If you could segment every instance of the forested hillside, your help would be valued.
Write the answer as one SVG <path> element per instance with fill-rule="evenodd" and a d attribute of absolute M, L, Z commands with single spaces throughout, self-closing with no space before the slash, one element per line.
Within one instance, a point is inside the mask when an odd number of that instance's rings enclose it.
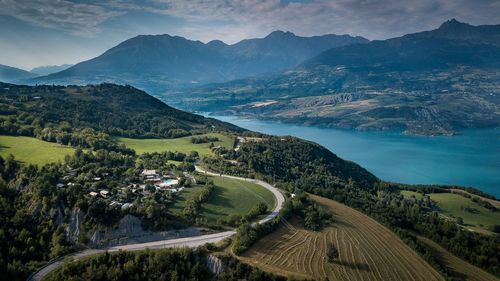
<path fill-rule="evenodd" d="M 428 237 L 461 258 L 500 277 L 500 235 L 487 235 L 466 230 L 456 222 L 440 215 L 431 199 L 425 195 L 421 199 L 403 197 L 399 191 L 404 189 L 417 190 L 423 193 L 443 193 L 450 192 L 449 187 L 439 186 L 413 186 L 382 182 L 358 165 L 342 160 L 323 148 L 312 143 L 292 138 L 271 137 L 246 142 L 236 151 L 219 150 L 219 157 L 209 157 L 204 159 L 205 165 L 216 171 L 265 179 L 290 192 L 300 193 L 304 191 L 332 199 L 345 204 L 370 216 L 389 227 L 433 265 L 444 275 L 449 277 L 454 276 L 444 264 L 437 262 L 438 258 L 416 240 L 416 234 Z M 258 237 L 270 233 L 269 229 L 262 229 L 251 235 Z"/>
<path fill-rule="evenodd" d="M 24 86 L 0 83 L 0 134 L 34 136 L 43 140 L 74 146 L 101 148 L 109 146 L 110 136 L 117 136 L 147 138 L 172 138 L 212 131 L 241 131 L 243 130 L 231 124 L 177 110 L 169 106 L 144 92 L 129 86 L 121 86 L 110 84 L 106 84 L 87 86 Z"/>

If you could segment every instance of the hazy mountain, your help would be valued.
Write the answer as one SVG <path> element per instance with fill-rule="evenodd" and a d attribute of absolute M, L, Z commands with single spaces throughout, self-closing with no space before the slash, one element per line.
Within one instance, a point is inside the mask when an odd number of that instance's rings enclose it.
<path fill-rule="evenodd" d="M 7 82 L 13 82 L 34 77 L 37 75 L 21 69 L 0 64 L 0 81 Z"/>
<path fill-rule="evenodd" d="M 437 38 L 461 40 L 484 44 L 500 45 L 500 25 L 490 25 L 474 26 L 460 22 L 455 19 L 453 19 L 443 23 L 437 30 L 427 31 L 409 35 L 410 36 L 416 38 Z"/>
<path fill-rule="evenodd" d="M 328 35 L 308 37 L 297 36 L 291 32 L 275 31 L 264 38 L 254 39 L 248 39 L 226 47 L 218 46 L 219 50 L 222 47 L 231 62 L 232 70 L 237 73 L 242 69 L 245 71 L 239 76 L 253 75 L 287 69 L 328 49 L 336 47 L 360 43 L 365 43 L 370 42 L 366 39 L 361 37 L 354 37 L 347 35 Z"/>
<path fill-rule="evenodd" d="M 355 128 L 361 130 L 399 130 L 419 134 L 450 134 L 462 128 L 500 126 L 500 46 L 499 41 L 500 25 L 486 26 L 474 26 L 453 20 L 444 23 L 435 30 L 411 34 L 396 38 L 333 48 L 328 50 L 292 69 L 263 79 L 243 79 L 221 84 L 211 85 L 184 93 L 176 93 L 178 106 L 192 110 L 215 111 L 227 114 L 239 114 L 262 118 L 329 127 Z"/>
<path fill-rule="evenodd" d="M 54 73 L 62 71 L 72 66 L 72 64 L 64 64 L 62 65 L 55 65 L 41 66 L 33 68 L 30 72 L 40 76 L 45 76 Z"/>
<path fill-rule="evenodd" d="M 289 32 L 276 31 L 264 38 L 245 40 L 229 46 L 221 41 L 212 41 L 206 44 L 176 36 L 162 35 L 141 35 L 125 41 L 107 51 L 103 54 L 93 59 L 79 63 L 63 71 L 35 79 L 35 83 L 46 83 L 79 84 L 105 82 L 127 83 L 152 91 L 185 86 L 202 83 L 218 82 L 285 69 L 292 66 L 325 50 L 333 47 L 356 43 L 364 43 L 369 40 L 359 37 L 331 35 L 308 37 L 301 37 Z"/>
<path fill-rule="evenodd" d="M 385 71 L 415 71 L 425 69 L 445 68 L 454 65 L 464 65 L 480 67 L 497 67 L 500 60 L 500 25 L 490 26 L 473 26 L 452 20 L 444 23 L 436 30 L 406 35 L 402 37 L 387 40 L 370 42 L 369 44 L 331 49 L 304 63 L 301 68 L 310 69 L 318 65 L 343 66 L 356 71 L 372 69 L 378 72 Z"/>

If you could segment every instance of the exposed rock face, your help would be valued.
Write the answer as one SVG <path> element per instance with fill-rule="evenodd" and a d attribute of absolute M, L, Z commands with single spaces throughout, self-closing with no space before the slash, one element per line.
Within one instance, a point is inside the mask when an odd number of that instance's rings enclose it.
<path fill-rule="evenodd" d="M 222 262 L 217 256 L 210 254 L 207 257 L 206 264 L 209 269 L 217 276 L 219 276 L 225 269 L 225 268 Z"/>
<path fill-rule="evenodd" d="M 80 231 L 80 224 L 83 220 L 83 217 L 84 213 L 78 208 L 74 208 L 71 213 L 68 226 L 66 227 L 66 231 L 68 239 L 74 243 L 78 242 L 79 241 Z"/>
<path fill-rule="evenodd" d="M 95 230 L 90 240 L 89 246 L 94 247 L 108 247 L 127 244 L 151 242 L 161 240 L 195 236 L 212 231 L 206 228 L 192 227 L 183 229 L 155 232 L 143 229 L 141 219 L 131 215 L 127 215 L 121 219 L 118 226 Z"/>

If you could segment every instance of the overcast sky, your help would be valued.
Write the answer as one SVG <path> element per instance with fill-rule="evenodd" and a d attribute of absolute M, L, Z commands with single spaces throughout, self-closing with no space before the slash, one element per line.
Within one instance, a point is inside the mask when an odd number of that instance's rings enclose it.
<path fill-rule="evenodd" d="M 500 23 L 500 0 L 333 0 L 143 0 L 112 0 L 108 1 L 76 0 L 0 0 L 0 63 L 29 70 L 35 66 L 46 65 L 73 64 L 96 56 L 124 40 L 140 34 L 164 34 L 177 35 L 206 42 L 217 38 L 231 44 L 246 38 L 263 37 L 275 30 L 291 31 L 298 35 L 308 36 L 332 33 L 358 35 L 371 39 L 384 39 L 418 31 L 434 29 L 446 20 L 453 18 L 476 25 Z"/>

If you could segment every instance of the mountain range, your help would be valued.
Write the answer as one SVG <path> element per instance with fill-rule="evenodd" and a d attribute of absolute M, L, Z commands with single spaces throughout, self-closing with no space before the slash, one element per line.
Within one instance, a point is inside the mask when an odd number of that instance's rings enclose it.
<path fill-rule="evenodd" d="M 162 35 L 142 35 L 129 39 L 110 49 L 98 57 L 77 64 L 63 71 L 43 77 L 38 77 L 30 82 L 35 83 L 78 84 L 109 82 L 125 84 L 130 84 L 153 93 L 161 92 L 167 89 L 217 82 L 227 81 L 271 72 L 284 70 L 318 54 L 323 51 L 332 48 L 357 43 L 365 43 L 369 41 L 365 38 L 346 35 L 328 35 L 308 37 L 301 37 L 290 32 L 276 31 L 263 38 L 244 40 L 235 44 L 229 45 L 217 40 L 206 43 L 186 39 L 178 36 Z"/>
<path fill-rule="evenodd" d="M 230 45 L 218 40 L 206 43 L 168 35 L 142 35 L 126 40 L 97 57 L 52 74 L 36 77 L 31 73 L 6 67 L 1 80 L 23 82 L 29 84 L 90 84 L 108 82 L 133 85 L 163 99 L 168 103 L 187 110 L 215 112 L 221 114 L 235 114 L 294 123 L 327 127 L 352 128 L 360 130 L 394 130 L 426 135 L 452 134 L 464 128 L 500 126 L 499 68 L 500 64 L 500 25 L 473 26 L 453 19 L 445 22 L 436 29 L 384 40 L 369 41 L 365 38 L 346 35 L 330 35 L 302 37 L 289 32 L 276 31 L 263 38 L 249 39 Z"/>
<path fill-rule="evenodd" d="M 35 74 L 38 76 L 43 76 L 50 75 L 50 74 L 62 71 L 72 66 L 72 64 L 64 64 L 60 65 L 52 65 L 42 66 L 36 67 L 30 70 L 30 72 Z"/>
<path fill-rule="evenodd" d="M 11 82 L 19 80 L 27 79 L 36 77 L 36 74 L 17 68 L 5 65 L 0 64 L 0 81 L 9 82 Z"/>
<path fill-rule="evenodd" d="M 492 127 L 500 125 L 500 25 L 475 26 L 451 20 L 434 30 L 405 35 L 401 37 L 332 48 L 286 71 L 260 79 L 244 79 L 171 93 L 181 98 L 176 105 L 186 109 L 216 112 L 223 114 L 235 114 L 280 121 L 327 127 L 354 128 L 360 130 L 396 130 L 416 134 L 452 134 L 461 129 L 471 127 Z"/>

